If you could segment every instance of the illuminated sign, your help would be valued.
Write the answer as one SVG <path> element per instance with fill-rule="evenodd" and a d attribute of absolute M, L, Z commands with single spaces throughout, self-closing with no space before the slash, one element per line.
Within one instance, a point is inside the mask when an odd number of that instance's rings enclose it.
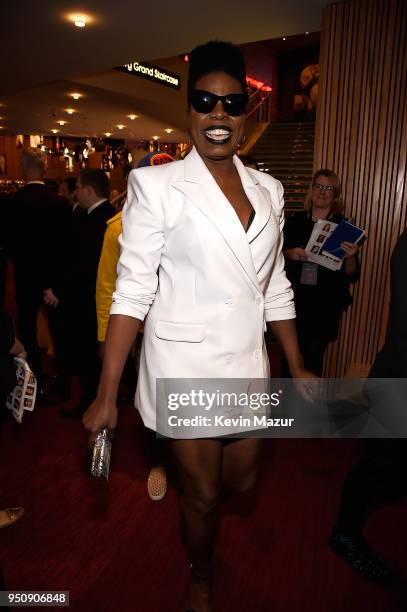
<path fill-rule="evenodd" d="M 118 70 L 135 76 L 139 76 L 175 89 L 180 89 L 181 81 L 180 76 L 176 74 L 150 64 L 142 64 L 138 62 L 132 62 L 116 68 Z"/>
<path fill-rule="evenodd" d="M 270 92 L 272 91 L 272 87 L 271 87 L 265 83 L 247 75 L 246 80 L 246 81 L 249 86 L 265 92 Z"/>

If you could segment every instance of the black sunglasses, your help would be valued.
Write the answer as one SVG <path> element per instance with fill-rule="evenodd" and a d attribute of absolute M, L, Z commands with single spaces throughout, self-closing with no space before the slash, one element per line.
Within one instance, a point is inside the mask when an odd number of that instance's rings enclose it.
<path fill-rule="evenodd" d="M 239 116 L 245 113 L 248 102 L 248 93 L 233 93 L 221 96 L 202 90 L 196 89 L 191 92 L 189 99 L 190 103 L 196 112 L 208 114 L 215 108 L 219 100 L 222 102 L 225 112 L 231 116 Z"/>

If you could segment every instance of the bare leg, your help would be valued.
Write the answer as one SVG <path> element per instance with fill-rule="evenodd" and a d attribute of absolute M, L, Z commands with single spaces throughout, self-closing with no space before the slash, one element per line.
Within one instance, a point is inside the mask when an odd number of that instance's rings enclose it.
<path fill-rule="evenodd" d="M 218 520 L 218 503 L 223 479 L 226 485 L 236 491 L 245 491 L 251 488 L 255 483 L 258 462 L 263 441 L 255 439 L 245 439 L 224 446 L 221 440 L 178 440 L 171 442 L 177 460 L 182 487 L 181 504 L 182 521 L 187 543 L 188 554 L 193 568 L 189 585 L 188 604 L 191 609 L 201 612 L 207 612 L 211 609 L 209 601 L 209 585 L 210 567 L 216 535 Z"/>
<path fill-rule="evenodd" d="M 224 446 L 223 467 L 223 472 L 222 474 L 223 482 L 228 489 L 241 492 L 249 490 L 255 485 L 259 461 L 262 449 L 262 439 L 250 438 L 246 438 Z"/>
<path fill-rule="evenodd" d="M 209 594 L 209 588 L 210 568 L 216 534 L 218 518 L 218 502 L 220 494 L 222 471 L 223 446 L 221 441 L 213 440 L 176 440 L 171 443 L 177 460 L 182 489 L 181 499 L 180 497 L 182 522 L 186 538 L 188 554 L 192 567 L 188 596 L 188 608 L 202 612 L 210 611 Z"/>

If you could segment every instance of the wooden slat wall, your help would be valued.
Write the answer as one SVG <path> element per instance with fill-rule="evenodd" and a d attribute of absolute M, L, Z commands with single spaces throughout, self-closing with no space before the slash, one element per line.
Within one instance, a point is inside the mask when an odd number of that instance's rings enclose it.
<path fill-rule="evenodd" d="M 407 187 L 406 160 L 407 136 L 407 0 L 354 0 L 329 6 L 323 11 L 320 64 L 321 69 L 313 169 L 330 168 L 338 174 L 342 182 L 346 214 L 367 231 L 368 239 L 362 250 L 361 280 L 354 289 L 354 302 L 343 318 L 339 340 L 332 344 L 326 355 L 325 376 L 342 376 L 348 373 L 366 372 L 384 341 L 389 297 L 389 259 L 396 240 L 407 225 Z"/>

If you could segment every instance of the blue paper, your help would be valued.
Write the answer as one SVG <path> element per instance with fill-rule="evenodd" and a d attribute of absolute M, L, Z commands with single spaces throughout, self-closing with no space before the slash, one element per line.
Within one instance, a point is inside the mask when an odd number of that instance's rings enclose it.
<path fill-rule="evenodd" d="M 347 253 L 340 247 L 341 243 L 348 242 L 355 244 L 363 237 L 364 231 L 356 226 L 346 221 L 341 221 L 323 245 L 323 253 L 330 254 L 339 259 L 343 259 Z"/>

